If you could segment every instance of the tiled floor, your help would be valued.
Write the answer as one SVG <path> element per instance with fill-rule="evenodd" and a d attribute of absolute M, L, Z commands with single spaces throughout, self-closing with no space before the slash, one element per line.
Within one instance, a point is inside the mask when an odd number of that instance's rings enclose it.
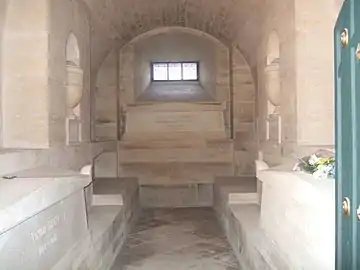
<path fill-rule="evenodd" d="M 130 235 L 121 253 L 116 259 L 115 263 L 111 270 L 185 270 L 189 269 L 194 270 L 238 270 L 239 267 L 225 236 L 224 236 L 212 209 L 202 208 L 195 209 L 152 209 L 146 210 L 142 213 L 142 217 L 133 231 Z"/>

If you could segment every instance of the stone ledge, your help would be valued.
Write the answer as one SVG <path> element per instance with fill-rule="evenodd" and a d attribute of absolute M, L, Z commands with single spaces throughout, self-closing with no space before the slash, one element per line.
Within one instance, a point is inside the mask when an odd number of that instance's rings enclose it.
<path fill-rule="evenodd" d="M 335 269 L 335 261 L 328 258 L 335 258 L 335 179 L 320 180 L 316 180 L 312 175 L 304 173 L 290 171 L 285 165 L 267 170 L 259 171 L 258 176 L 262 183 L 261 225 L 269 238 L 274 240 L 282 251 L 286 255 L 293 266 L 298 269 Z"/>
<path fill-rule="evenodd" d="M 244 179 L 241 181 L 228 178 L 224 179 L 218 180 L 215 189 L 214 205 L 219 219 L 242 269 L 251 269 L 255 270 L 272 269 L 279 269 L 283 270 L 292 268 L 288 267 L 286 261 L 281 256 L 278 250 L 264 233 L 260 225 L 260 207 L 256 201 L 248 201 L 244 200 L 238 201 L 230 201 L 232 193 L 242 196 L 243 195 L 253 194 L 256 199 L 256 180 Z"/>
<path fill-rule="evenodd" d="M 119 152 L 119 164 L 128 164 L 151 163 L 171 163 L 175 162 L 188 163 L 233 163 L 233 153 L 230 145 L 221 149 L 212 148 L 202 149 L 181 148 L 149 149 L 141 149 L 123 150 Z"/>
<path fill-rule="evenodd" d="M 87 235 L 70 250 L 52 269 L 56 270 L 71 269 L 91 269 L 98 270 L 109 269 L 122 248 L 128 234 L 138 217 L 140 211 L 139 200 L 139 192 L 137 183 L 135 179 L 96 179 L 101 183 L 105 183 L 93 189 L 101 194 L 108 194 L 121 192 L 123 199 L 123 205 L 115 205 L 92 206 L 88 214 L 88 228 Z M 110 185 L 116 189 L 110 191 L 106 184 L 115 183 L 116 180 L 116 185 Z"/>

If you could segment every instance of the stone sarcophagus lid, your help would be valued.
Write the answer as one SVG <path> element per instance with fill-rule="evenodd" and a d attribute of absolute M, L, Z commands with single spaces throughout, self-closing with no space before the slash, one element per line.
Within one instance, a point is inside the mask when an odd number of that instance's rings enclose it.
<path fill-rule="evenodd" d="M 147 104 L 139 104 L 129 105 L 126 109 L 126 124 L 124 138 L 125 140 L 140 139 L 175 139 L 193 137 L 200 137 L 206 139 L 226 139 L 226 134 L 223 107 L 220 103 L 155 103 Z"/>
<path fill-rule="evenodd" d="M 86 236 L 88 228 L 84 192 L 83 188 L 91 182 L 91 177 L 82 175 L 72 172 L 53 169 L 40 168 L 16 174 L 17 178 L 11 179 L 0 179 L 0 268 L 5 270 L 21 269 L 32 270 L 46 270 L 50 269 L 73 248 L 76 243 Z"/>

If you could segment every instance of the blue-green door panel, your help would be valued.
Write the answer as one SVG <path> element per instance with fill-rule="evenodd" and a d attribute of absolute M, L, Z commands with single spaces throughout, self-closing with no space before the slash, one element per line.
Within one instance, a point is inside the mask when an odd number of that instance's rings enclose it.
<path fill-rule="evenodd" d="M 358 248 L 360 241 L 360 234 L 358 234 L 359 224 L 356 212 L 360 202 L 358 197 L 360 185 L 357 184 L 360 176 L 360 141 L 358 144 L 358 137 L 360 140 L 360 63 L 356 56 L 356 52 L 357 46 L 360 41 L 359 37 L 360 31 L 360 1 L 356 0 L 347 0 L 344 3 L 336 24 L 334 33 L 335 47 L 335 74 L 336 138 L 336 179 L 337 183 L 336 190 L 336 220 L 337 224 L 336 247 L 336 269 L 352 270 L 356 270 L 360 269 L 360 253 L 358 256 Z M 344 197 L 350 198 L 350 216 L 344 215 L 342 209 L 342 202 Z M 343 47 L 340 40 L 341 34 L 345 28 L 348 32 L 348 45 Z"/>

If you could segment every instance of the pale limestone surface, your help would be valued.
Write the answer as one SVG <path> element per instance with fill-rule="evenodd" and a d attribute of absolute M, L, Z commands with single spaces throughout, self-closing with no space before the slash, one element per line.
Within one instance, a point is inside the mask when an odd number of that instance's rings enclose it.
<path fill-rule="evenodd" d="M 65 198 L 82 189 L 86 186 L 90 184 L 91 180 L 90 176 L 83 176 L 75 172 L 58 170 L 48 167 L 44 167 L 16 173 L 16 178 L 12 179 L 2 179 L 0 182 L 0 217 L 1 222 L 0 227 L 0 235 L 52 205 L 58 203 L 61 199 Z"/>
<path fill-rule="evenodd" d="M 84 186 L 89 184 L 89 176 L 74 176 L 67 171 L 58 171 L 60 181 L 45 178 L 49 172 L 49 167 L 20 173 L 23 177 L 10 181 L 22 181 L 23 190 L 30 186 L 36 189 L 29 194 L 29 196 L 19 199 L 19 203 L 11 204 L 11 208 L 18 207 L 18 213 L 21 218 L 0 232 L 0 244 L 1 248 L 0 257 L 2 269 L 32 269 L 36 270 L 61 269 L 109 269 L 120 250 L 133 223 L 136 219 L 139 211 L 138 204 L 138 186 L 135 179 L 122 179 L 100 180 L 94 187 L 92 196 L 103 196 L 116 195 L 121 198 L 121 204 L 103 200 L 101 205 L 91 204 L 87 210 L 86 205 L 86 197 L 84 197 Z M 4 216 L 2 210 L 2 225 L 11 219 Z M 26 176 L 33 177 L 39 171 L 39 178 L 25 178 Z M 66 181 L 70 177 L 77 178 L 76 181 Z M 30 197 L 40 201 L 29 200 Z M 26 207 L 20 204 L 26 202 Z M 85 177 L 88 181 L 81 180 Z M 2 201 L 2 207 L 6 202 Z M 9 195 L 9 190 L 5 190 Z"/>
<path fill-rule="evenodd" d="M 141 218 L 129 237 L 125 244 L 123 252 L 119 255 L 111 269 L 114 270 L 138 270 L 143 269 L 149 270 L 172 269 L 176 270 L 193 269 L 226 270 L 238 270 L 239 267 L 234 255 L 223 234 L 212 209 L 202 208 L 196 209 L 186 209 L 170 210 L 160 209 L 156 210 L 148 209 L 143 212 Z"/>
<path fill-rule="evenodd" d="M 125 129 L 124 140 L 134 140 L 144 138 L 150 139 L 155 138 L 159 140 L 164 137 L 165 134 L 172 134 L 167 138 L 175 137 L 175 134 L 184 134 L 188 133 L 206 139 L 226 139 L 226 133 L 224 120 L 224 116 L 221 104 L 194 104 L 180 103 L 160 104 L 144 104 L 143 106 L 139 105 L 126 108 L 126 125 Z"/>
<path fill-rule="evenodd" d="M 311 175 L 305 173 L 286 171 L 284 167 L 276 168 L 260 171 L 258 176 L 262 184 L 261 225 L 264 229 L 268 237 L 274 240 L 291 265 L 295 265 L 299 268 L 308 269 L 335 269 L 335 263 L 335 183 L 335 179 L 317 180 Z"/>
<path fill-rule="evenodd" d="M 129 176 L 139 177 L 140 183 L 162 185 L 212 184 L 217 176 L 254 176 L 256 155 L 259 149 L 264 150 L 264 159 L 273 165 L 281 162 L 284 156 L 292 152 L 301 153 L 320 146 L 333 144 L 333 120 L 332 29 L 341 1 L 266 0 L 247 1 L 213 0 L 172 1 L 160 0 L 110 1 L 106 2 L 93 0 L 49 1 L 41 0 L 25 4 L 20 0 L 0 0 L 0 32 L 1 148 L 13 148 L 14 151 L 3 150 L 0 154 L 0 175 L 43 166 L 48 166 L 79 171 L 85 165 L 95 163 L 95 175 L 106 177 Z M 176 36 L 180 31 L 184 35 L 192 35 L 201 41 L 203 52 L 214 49 L 212 57 L 204 59 L 211 68 L 212 84 L 206 83 L 210 94 L 216 89 L 216 101 L 225 103 L 223 125 L 226 132 L 226 140 L 220 142 L 188 137 L 181 133 L 176 140 L 161 139 L 149 142 L 145 139 L 116 142 L 123 121 L 122 108 L 130 103 L 136 103 L 134 92 L 139 85 L 136 62 L 139 57 L 139 45 L 161 35 Z M 81 68 L 84 72 L 83 95 L 79 109 L 80 141 L 75 145 L 67 145 L 66 70 L 66 42 L 70 33 L 75 35 L 79 47 Z M 281 95 L 281 112 L 280 142 L 267 141 L 268 111 L 264 70 L 271 52 L 269 44 L 270 33 L 275 32 L 279 40 Z M 102 254 L 99 247 L 104 243 L 109 232 L 102 231 L 104 237 L 99 240 L 91 255 L 87 254 L 86 267 L 105 267 L 115 255 L 110 248 Z M 88 235 L 74 250 L 69 250 L 68 258 L 59 263 L 58 269 L 66 269 L 81 250 L 86 250 L 92 238 Z M 95 220 L 103 218 L 108 227 L 117 216 L 113 207 L 101 206 L 92 212 Z M 159 202 L 171 205 L 186 198 L 187 202 L 198 202 L 194 188 L 188 188 L 172 201 L 170 197 Z M 247 196 L 230 195 L 234 202 L 244 200 L 248 203 L 257 198 L 253 193 Z M 86 189 L 86 207 L 91 210 L 92 186 Z M 114 200 L 102 197 L 100 204 L 120 204 L 121 200 Z M 256 217 L 252 211 L 256 206 L 244 207 L 245 215 Z M 117 231 L 116 250 L 123 238 L 122 229 Z M 118 164 L 117 151 L 120 155 L 125 164 Z M 159 190 L 155 190 L 148 198 L 156 197 Z M 274 209 L 271 203 L 265 202 L 270 211 Z M 279 187 L 276 197 L 285 190 Z M 248 257 L 260 258 L 257 252 Z M 171 45 L 177 39 L 166 39 Z M 156 155 L 156 164 L 149 162 Z M 301 228 L 291 226 L 297 233 Z M 113 153 L 99 156 L 104 151 Z M 90 139 L 103 142 L 95 144 Z M 206 195 L 206 203 L 212 201 Z"/>
<path fill-rule="evenodd" d="M 2 269 L 49 269 L 78 241 L 85 236 L 87 228 L 85 205 L 82 192 L 78 190 L 65 200 L 56 202 L 53 206 L 44 208 L 40 213 L 27 219 L 10 230 L 0 234 L 0 244 L 1 248 L 0 257 L 1 265 Z"/>

